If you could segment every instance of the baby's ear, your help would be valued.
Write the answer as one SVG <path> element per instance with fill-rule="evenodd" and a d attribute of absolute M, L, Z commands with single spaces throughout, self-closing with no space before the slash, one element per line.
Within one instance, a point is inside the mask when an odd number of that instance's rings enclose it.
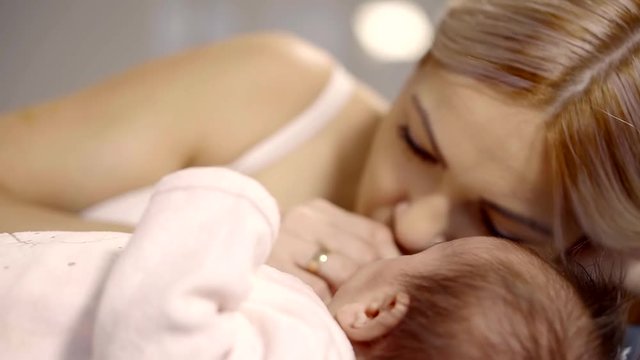
<path fill-rule="evenodd" d="M 351 341 L 361 342 L 372 341 L 386 334 L 399 324 L 406 314 L 408 310 L 410 299 L 409 295 L 403 292 L 395 292 L 383 294 L 368 303 L 355 303 L 349 304 L 343 307 L 336 312 L 336 319 L 343 330 Z"/>

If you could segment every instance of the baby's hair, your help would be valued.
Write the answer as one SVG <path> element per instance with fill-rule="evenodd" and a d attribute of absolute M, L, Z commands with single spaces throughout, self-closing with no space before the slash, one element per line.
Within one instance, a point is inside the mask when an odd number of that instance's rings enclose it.
<path fill-rule="evenodd" d="M 574 287 L 593 318 L 602 348 L 609 359 L 621 359 L 621 346 L 624 340 L 625 330 L 632 296 L 624 289 L 624 272 L 619 267 L 619 262 L 608 262 L 612 265 L 606 266 L 604 257 L 597 257 L 590 265 L 585 266 L 576 261 L 572 256 L 562 258 L 562 263 L 558 270 Z"/>
<path fill-rule="evenodd" d="M 518 248 L 517 261 L 493 254 L 456 254 L 457 259 L 451 259 L 435 273 L 431 272 L 423 275 L 410 275 L 405 278 L 405 287 L 411 298 L 409 310 L 403 321 L 386 336 L 368 346 L 367 359 L 466 359 L 509 359 L 568 360 L 611 359 L 618 351 L 624 326 L 621 303 L 622 297 L 618 298 L 605 290 L 620 289 L 610 283 L 587 276 L 578 266 L 567 267 L 559 272 L 526 249 Z M 586 307 L 599 304 L 598 296 L 609 301 L 598 309 Z M 560 274 L 569 275 L 573 285 Z M 590 299 L 586 306 L 582 299 Z M 591 314 L 598 320 L 593 322 Z"/>

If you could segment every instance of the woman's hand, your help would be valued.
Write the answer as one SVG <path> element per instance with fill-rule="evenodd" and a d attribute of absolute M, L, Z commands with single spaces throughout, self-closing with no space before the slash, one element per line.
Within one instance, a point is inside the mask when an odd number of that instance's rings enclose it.
<path fill-rule="evenodd" d="M 325 200 L 318 199 L 294 208 L 284 214 L 279 236 L 267 264 L 298 277 L 310 285 L 325 302 L 331 299 L 332 293 L 346 281 L 359 267 L 377 259 L 399 256 L 400 252 L 395 245 L 392 233 L 386 226 L 363 216 L 346 211 Z"/>

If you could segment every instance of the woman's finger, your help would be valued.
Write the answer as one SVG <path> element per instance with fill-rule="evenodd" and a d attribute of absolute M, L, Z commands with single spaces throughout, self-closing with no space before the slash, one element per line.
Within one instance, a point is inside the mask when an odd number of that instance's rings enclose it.
<path fill-rule="evenodd" d="M 317 253 L 303 263 L 298 264 L 299 267 L 314 275 L 323 279 L 329 286 L 333 293 L 338 288 L 349 278 L 355 273 L 360 266 L 352 259 L 338 252 L 332 252 L 327 249 Z M 319 259 L 319 257 L 323 257 L 323 259 Z"/>
<path fill-rule="evenodd" d="M 349 258 L 353 262 L 359 266 L 367 264 L 380 258 L 379 254 L 372 246 L 349 234 L 337 234 L 333 228 L 331 231 L 327 231 L 319 233 L 318 241 L 328 248 L 333 253 L 339 253 Z"/>
<path fill-rule="evenodd" d="M 338 288 L 345 280 L 353 274 L 361 264 L 348 256 L 342 253 L 340 248 L 335 250 L 318 240 L 314 241 L 299 238 L 293 234 L 283 231 L 280 236 L 267 263 L 268 264 L 286 272 L 292 273 L 292 269 L 296 268 L 295 275 L 301 275 L 300 271 L 306 272 L 320 279 L 324 282 L 328 283 L 328 288 L 334 290 Z M 358 241 L 352 239 L 349 241 Z"/>
<path fill-rule="evenodd" d="M 357 271 L 360 266 L 352 259 L 340 253 L 330 252 L 327 256 L 326 261 L 320 265 L 317 272 L 319 276 L 326 280 L 333 292 L 341 286 Z"/>
<path fill-rule="evenodd" d="M 350 234 L 367 244 L 375 250 L 379 257 L 386 258 L 399 256 L 401 254 L 395 243 L 393 235 L 390 229 L 385 225 L 358 214 L 352 213 L 336 206 L 325 200 L 320 199 L 312 201 L 311 206 L 326 218 L 331 220 L 331 226 L 335 227 L 337 231 Z"/>
<path fill-rule="evenodd" d="M 330 300 L 332 296 L 332 292 L 330 287 L 326 280 L 322 279 L 319 275 L 307 271 L 304 266 L 316 250 L 314 244 L 294 238 L 285 238 L 277 240 L 282 243 L 286 243 L 287 247 L 275 247 L 267 261 L 267 264 L 281 271 L 288 273 L 297 277 L 309 285 L 313 289 L 315 293 L 319 295 L 325 303 Z"/>
<path fill-rule="evenodd" d="M 294 274 L 302 278 L 313 286 L 319 287 L 326 286 L 331 290 L 337 289 L 361 266 L 382 257 L 389 257 L 399 255 L 390 232 L 385 226 L 362 216 L 350 213 L 324 200 L 317 200 L 291 209 L 283 217 L 279 236 L 268 263 L 280 269 Z"/>
<path fill-rule="evenodd" d="M 292 268 L 285 272 L 287 272 L 297 277 L 303 281 L 312 288 L 315 293 L 320 297 L 325 304 L 329 303 L 332 298 L 332 292 L 327 282 L 318 276 L 310 273 L 301 269 L 296 268 Z"/>
<path fill-rule="evenodd" d="M 368 241 L 364 241 L 363 238 L 334 225 L 336 221 L 335 214 L 330 214 L 322 213 L 314 206 L 301 206 L 287 213 L 281 227 L 279 239 L 278 241 L 282 243 L 292 241 L 292 237 L 314 245 L 311 248 L 307 247 L 296 250 L 295 259 L 298 263 L 306 261 L 317 249 L 321 245 L 326 246 L 334 252 L 339 252 L 346 256 L 350 257 L 359 264 L 365 264 L 381 257 L 376 248 Z M 338 216 L 345 216 L 342 213 Z"/>

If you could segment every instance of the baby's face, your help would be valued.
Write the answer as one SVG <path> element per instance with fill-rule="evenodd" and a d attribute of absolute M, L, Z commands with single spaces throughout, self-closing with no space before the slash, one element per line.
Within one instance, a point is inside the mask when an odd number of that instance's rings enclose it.
<path fill-rule="evenodd" d="M 513 267 L 519 267 L 532 266 L 536 261 L 522 261 L 523 257 L 535 259 L 535 256 L 522 249 L 516 247 L 504 240 L 486 237 L 475 237 L 454 240 L 434 245 L 419 253 L 381 260 L 368 264 L 355 273 L 348 281 L 339 288 L 329 305 L 329 309 L 333 315 L 343 306 L 353 303 L 369 303 L 382 302 L 384 295 L 403 292 L 402 280 L 405 275 L 427 274 L 442 270 L 447 264 L 459 260 L 461 255 L 472 253 L 487 256 L 498 256 L 502 258 L 513 258 Z"/>

